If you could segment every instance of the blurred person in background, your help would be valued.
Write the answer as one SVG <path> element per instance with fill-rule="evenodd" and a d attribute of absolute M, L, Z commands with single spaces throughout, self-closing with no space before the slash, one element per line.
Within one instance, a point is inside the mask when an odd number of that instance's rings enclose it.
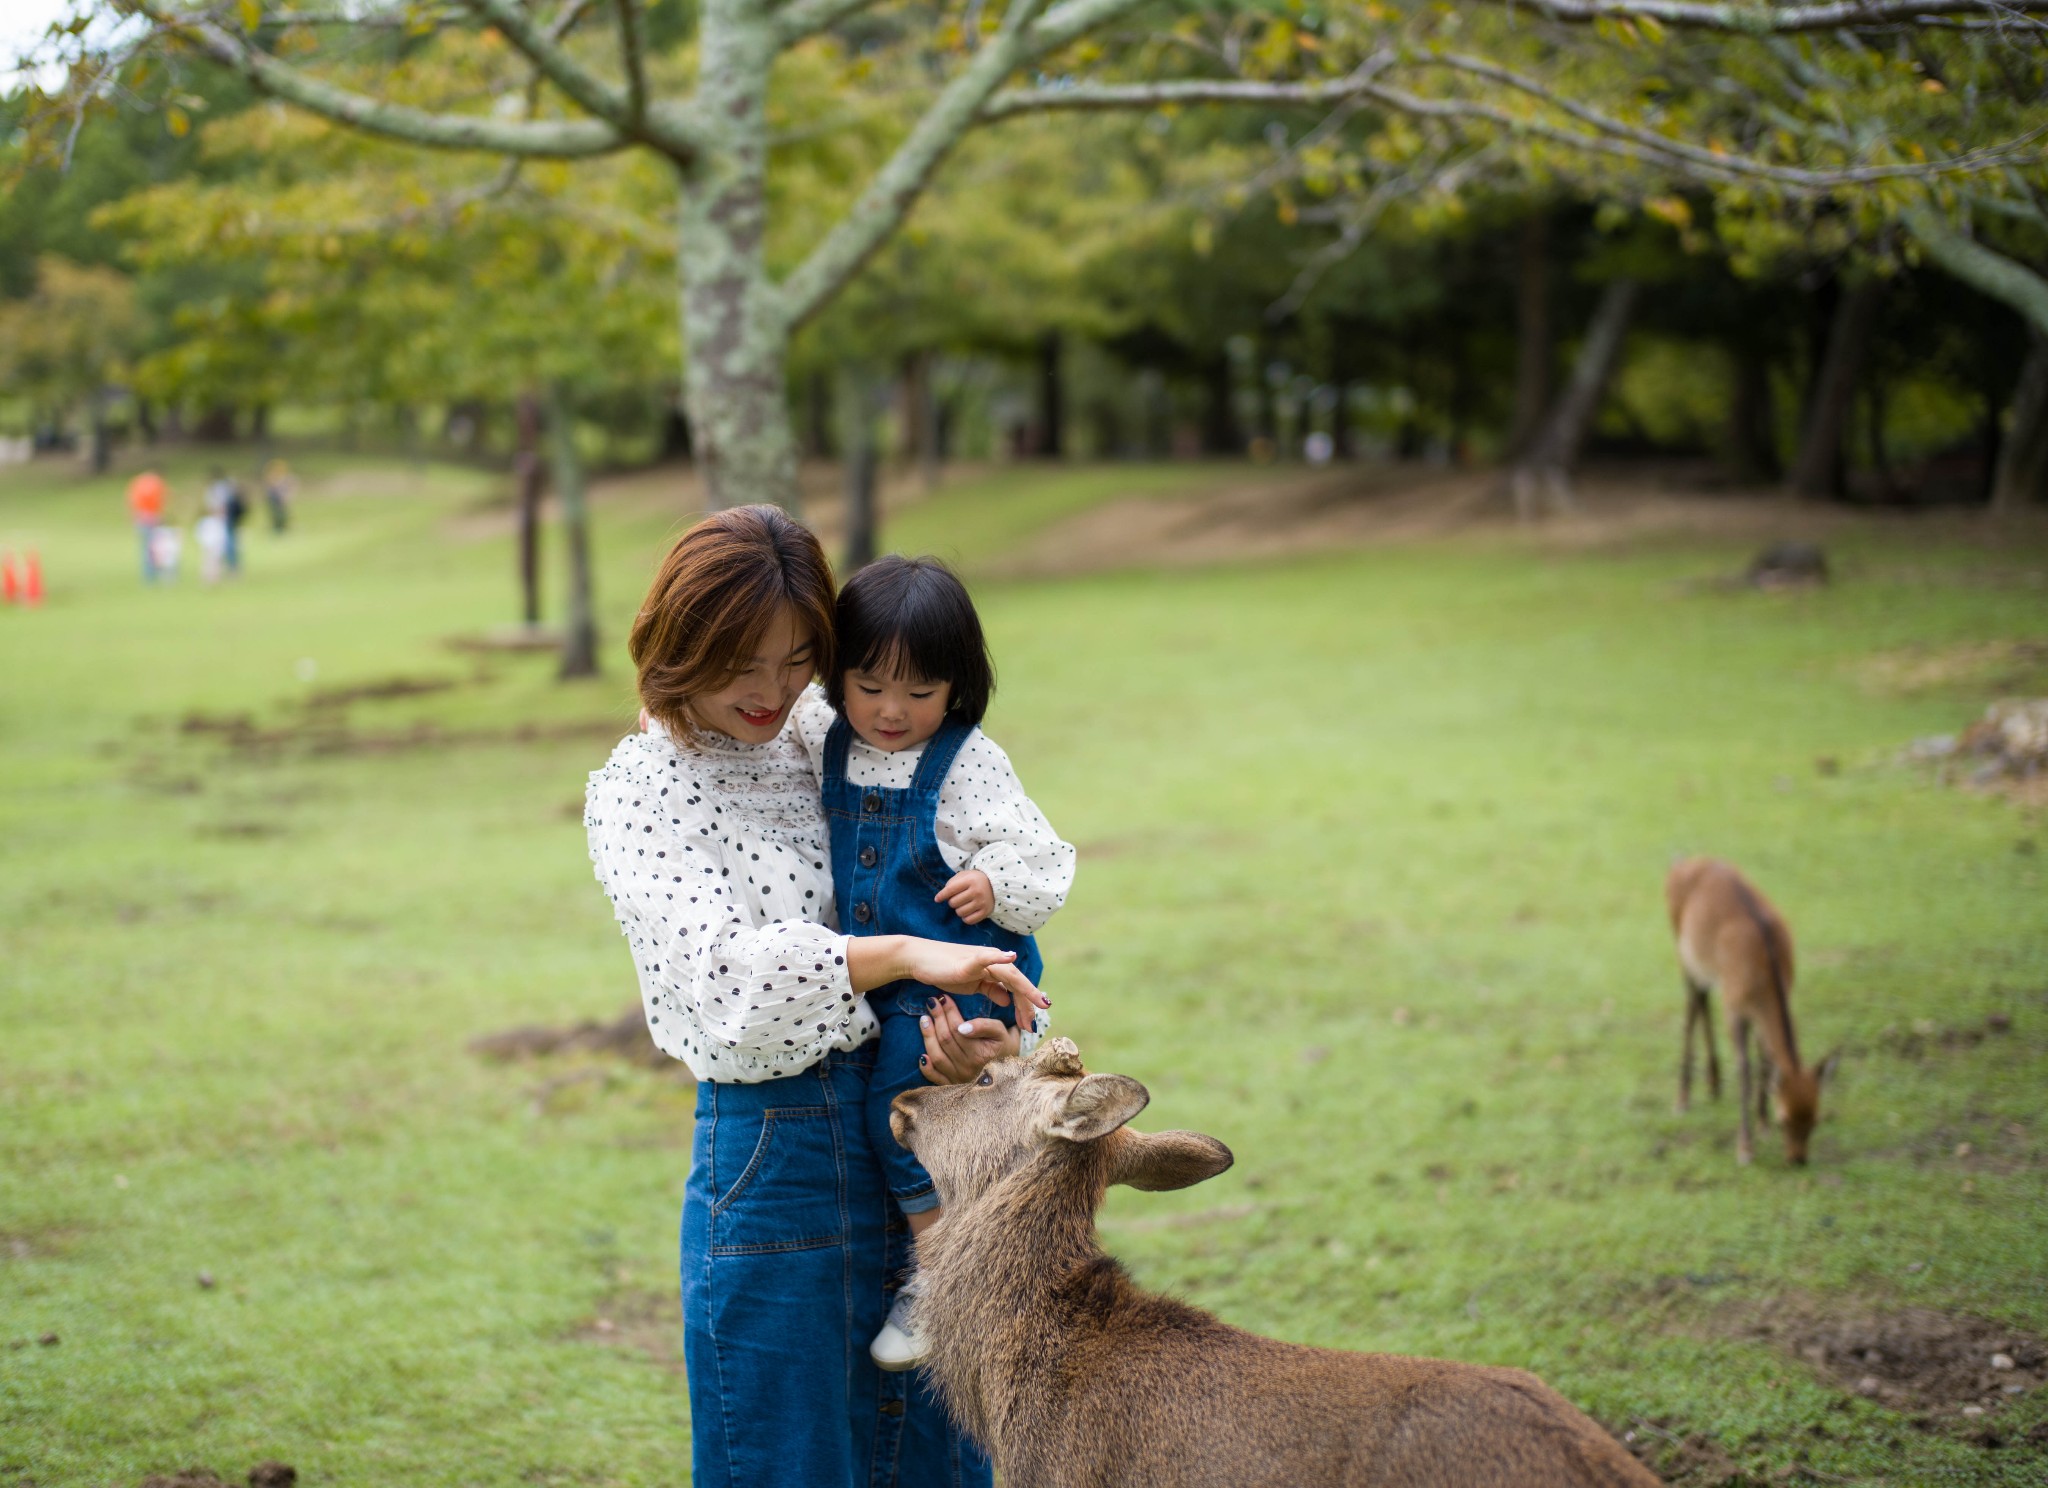
<path fill-rule="evenodd" d="M 297 482 L 286 462 L 281 459 L 271 459 L 263 469 L 264 495 L 273 533 L 281 533 L 286 530 L 289 520 L 289 504 Z"/>
<path fill-rule="evenodd" d="M 161 529 L 168 490 L 162 477 L 155 470 L 145 470 L 133 478 L 127 489 L 127 498 L 132 520 L 139 535 L 143 581 L 152 584 L 160 577 L 158 533 Z"/>

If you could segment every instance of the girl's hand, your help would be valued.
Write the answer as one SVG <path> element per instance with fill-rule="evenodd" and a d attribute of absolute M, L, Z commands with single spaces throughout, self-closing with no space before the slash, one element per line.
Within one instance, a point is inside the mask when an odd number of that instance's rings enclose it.
<path fill-rule="evenodd" d="M 936 1084 L 971 1083 L 986 1065 L 1015 1051 L 1012 1031 L 993 1019 L 963 1021 L 952 999 L 942 995 L 932 999 L 932 1010 L 919 1019 L 927 1053 L 920 1059 L 921 1071 L 929 1082 Z"/>
<path fill-rule="evenodd" d="M 935 897 L 935 901 L 948 904 L 964 924 L 973 925 L 988 919 L 993 911 L 995 900 L 992 882 L 986 873 L 976 869 L 964 869 L 953 876 Z"/>

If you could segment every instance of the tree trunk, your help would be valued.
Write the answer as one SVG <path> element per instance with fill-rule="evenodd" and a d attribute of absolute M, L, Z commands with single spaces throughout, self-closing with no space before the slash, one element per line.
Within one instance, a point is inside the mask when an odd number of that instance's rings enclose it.
<path fill-rule="evenodd" d="M 694 452 L 689 421 L 680 396 L 664 397 L 662 416 L 662 429 L 660 447 L 660 458 L 665 461 L 689 460 Z"/>
<path fill-rule="evenodd" d="M 899 413 L 907 454 L 917 467 L 922 488 L 929 494 L 939 487 L 938 408 L 933 381 L 935 374 L 935 357 L 928 349 L 905 353 L 901 361 Z"/>
<path fill-rule="evenodd" d="M 1761 348 L 1740 340 L 1733 347 L 1735 381 L 1728 428 L 1729 472 L 1738 483 L 1755 485 L 1773 483 L 1782 477 L 1777 448 L 1775 409 L 1772 396 L 1769 361 Z"/>
<path fill-rule="evenodd" d="M 678 216 L 686 398 L 698 463 L 714 508 L 759 502 L 775 503 L 794 513 L 799 505 L 796 451 L 789 414 L 785 366 L 790 327 L 765 263 L 768 77 L 778 49 L 777 15 L 754 0 L 705 0 L 700 13 L 697 113 L 715 127 L 717 139 L 683 175 Z"/>
<path fill-rule="evenodd" d="M 810 373 L 806 390 L 806 434 L 804 455 L 809 459 L 823 460 L 832 458 L 836 448 L 832 430 L 832 411 L 831 379 L 827 372 L 821 370 Z"/>
<path fill-rule="evenodd" d="M 1825 351 L 1815 382 L 1789 482 L 1797 495 L 1824 499 L 1843 494 L 1845 471 L 1844 446 L 1855 394 L 1881 299 L 1882 283 L 1873 275 L 1853 282 L 1841 296 L 1829 327 Z"/>
<path fill-rule="evenodd" d="M 99 387 L 91 394 L 90 411 L 90 459 L 92 472 L 102 474 L 109 468 L 111 461 L 111 435 L 106 414 L 107 390 Z"/>
<path fill-rule="evenodd" d="M 1205 455 L 1229 457 L 1242 454 L 1243 441 L 1238 422 L 1231 362 L 1228 354 L 1220 352 L 1204 373 L 1205 396 L 1202 423 L 1202 447 Z"/>
<path fill-rule="evenodd" d="M 1038 443 L 1035 453 L 1042 458 L 1056 460 L 1064 457 L 1064 391 L 1062 361 L 1062 338 L 1060 332 L 1053 330 L 1043 333 L 1038 344 Z"/>
<path fill-rule="evenodd" d="M 1991 507 L 1994 511 L 2014 511 L 2026 505 L 2048 500 L 2048 335 L 2030 327 L 2032 344 L 2011 403 L 2011 427 L 2002 440 L 1992 482 Z"/>
<path fill-rule="evenodd" d="M 1611 281 L 1604 289 L 1563 392 L 1509 478 L 1517 513 L 1524 520 L 1534 516 L 1545 499 L 1557 509 L 1568 510 L 1572 505 L 1570 478 L 1617 365 L 1640 286 L 1627 278 Z"/>
<path fill-rule="evenodd" d="M 154 410 L 148 400 L 138 398 L 135 402 L 137 424 L 142 434 L 146 445 L 155 446 L 158 438 L 158 429 L 154 416 Z"/>
<path fill-rule="evenodd" d="M 539 519 L 544 469 L 539 449 L 541 414 L 540 402 L 531 390 L 520 394 L 516 406 L 517 450 L 513 464 L 517 507 L 517 542 L 523 622 L 530 627 L 539 624 Z"/>
<path fill-rule="evenodd" d="M 1507 444 L 1510 457 L 1523 454 L 1540 429 L 1544 412 L 1550 400 L 1554 351 L 1549 309 L 1548 214 L 1539 208 L 1524 219 L 1518 250 L 1517 301 L 1517 363 L 1514 408 Z"/>
<path fill-rule="evenodd" d="M 841 389 L 846 475 L 846 525 L 844 573 L 849 575 L 874 560 L 877 550 L 877 492 L 880 458 L 875 432 L 876 408 L 869 381 L 864 373 L 856 369 L 844 373 Z"/>
<path fill-rule="evenodd" d="M 547 422 L 550 434 L 553 477 L 562 515 L 569 574 L 568 590 L 569 606 L 558 677 L 565 680 L 598 676 L 599 672 L 583 468 L 576 449 L 573 407 L 560 383 L 547 383 Z"/>

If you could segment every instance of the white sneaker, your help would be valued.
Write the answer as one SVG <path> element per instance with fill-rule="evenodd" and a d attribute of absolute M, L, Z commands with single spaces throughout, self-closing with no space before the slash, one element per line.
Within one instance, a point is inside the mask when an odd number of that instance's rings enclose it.
<path fill-rule="evenodd" d="M 915 1304 L 922 1291 L 922 1273 L 913 1273 L 897 1292 L 884 1325 L 871 1342 L 870 1354 L 877 1366 L 886 1372 L 903 1372 L 919 1367 L 927 1359 L 928 1347 L 915 1323 Z"/>

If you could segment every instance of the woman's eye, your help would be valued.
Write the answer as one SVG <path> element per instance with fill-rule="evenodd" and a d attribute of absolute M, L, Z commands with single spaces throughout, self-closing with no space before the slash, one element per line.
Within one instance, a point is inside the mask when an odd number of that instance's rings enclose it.
<path fill-rule="evenodd" d="M 994 1082 L 991 1072 L 984 1071 L 975 1083 L 979 1086 L 992 1086 Z"/>

